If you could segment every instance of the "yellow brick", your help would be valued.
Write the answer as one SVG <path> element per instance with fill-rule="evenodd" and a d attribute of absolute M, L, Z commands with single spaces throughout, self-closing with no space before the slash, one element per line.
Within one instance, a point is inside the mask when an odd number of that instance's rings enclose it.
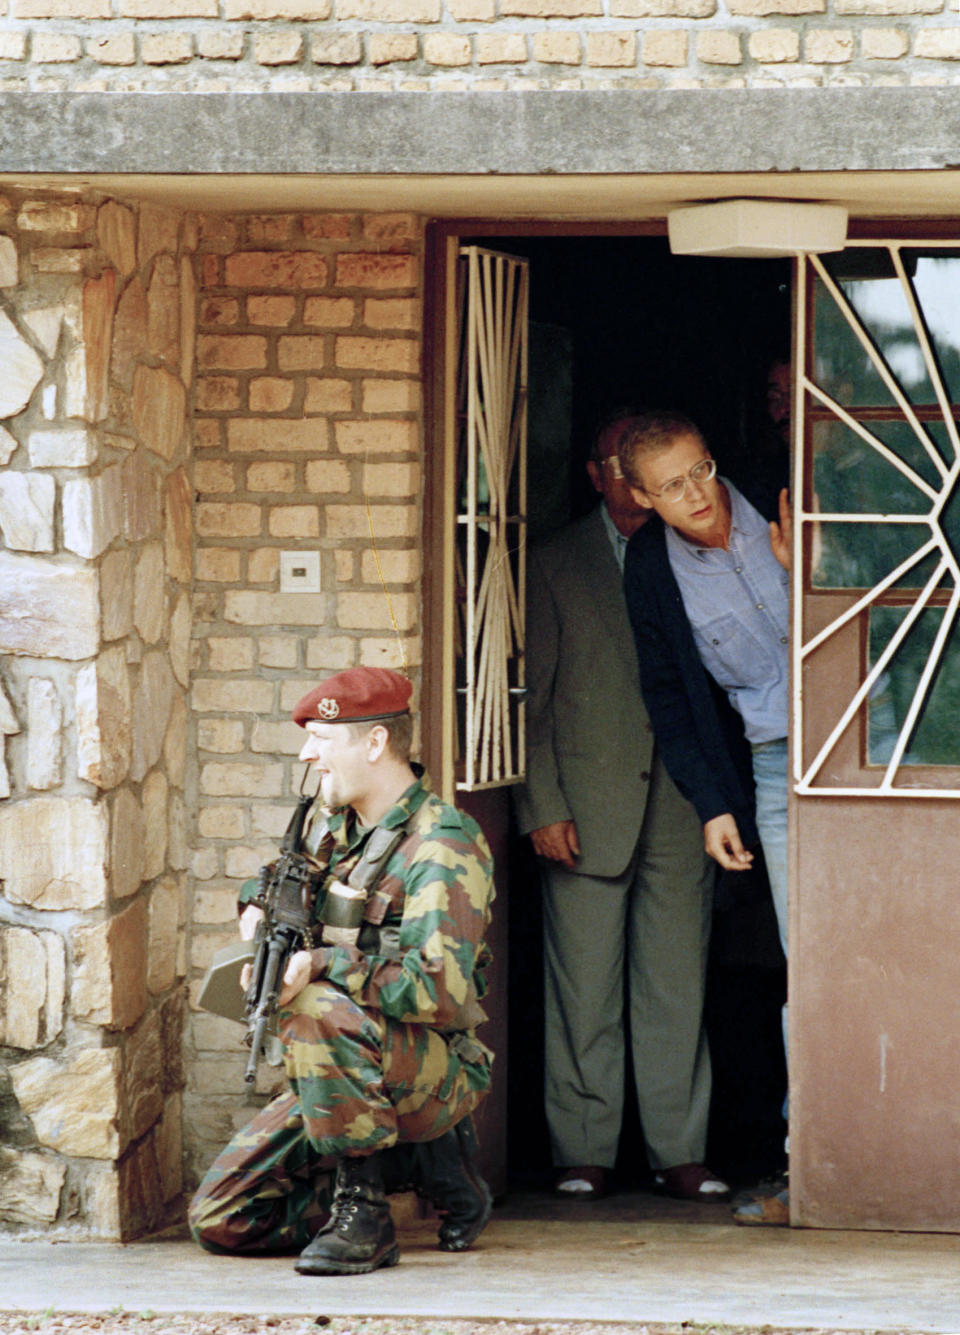
<path fill-rule="evenodd" d="M 200 548 L 196 555 L 196 578 L 201 581 L 236 583 L 240 576 L 240 553 L 234 549 L 218 548 Z"/>
<path fill-rule="evenodd" d="M 421 308 L 419 300 L 408 298 L 368 299 L 364 302 L 364 311 L 363 322 L 367 327 L 379 329 L 401 329 L 410 330 L 420 328 Z"/>
<path fill-rule="evenodd" d="M 271 508 L 268 517 L 268 525 L 271 536 L 278 537 L 319 537 L 319 509 L 315 506 L 277 506 Z"/>
<path fill-rule="evenodd" d="M 251 19 L 261 21 L 284 19 L 299 22 L 323 21 L 331 16 L 331 0 L 224 0 L 224 16 L 229 20 L 246 20 Z"/>
<path fill-rule="evenodd" d="M 290 492 L 296 486 L 295 465 L 289 462 L 274 462 L 253 463 L 247 468 L 246 477 L 248 491 L 269 493 Z"/>
<path fill-rule="evenodd" d="M 335 357 L 337 366 L 347 369 L 358 369 L 382 372 L 417 372 L 419 368 L 420 350 L 418 341 L 398 338 L 370 338 L 341 335 L 335 339 Z"/>
<path fill-rule="evenodd" d="M 195 406 L 200 411 L 228 411 L 237 409 L 240 405 L 239 382 L 235 376 L 202 376 L 197 379 L 196 401 Z"/>
<path fill-rule="evenodd" d="M 33 267 L 40 273 L 79 273 L 83 271 L 88 255 L 86 250 L 46 247 L 39 247 L 30 254 Z"/>
<path fill-rule="evenodd" d="M 422 656 L 421 643 L 416 635 L 404 637 L 401 642 L 406 660 L 401 659 L 400 646 L 394 635 L 383 637 L 361 637 L 359 645 L 359 662 L 366 666 L 376 666 L 400 669 L 404 661 L 408 667 L 419 666 Z M 415 728 L 414 755 L 418 748 Z"/>
<path fill-rule="evenodd" d="M 324 256 L 308 251 L 243 251 L 226 257 L 224 281 L 226 285 L 249 288 L 298 289 L 314 289 L 326 286 L 328 278 L 328 265 Z"/>
<path fill-rule="evenodd" d="M 311 59 L 314 63 L 340 66 L 359 64 L 363 58 L 362 40 L 360 33 L 333 33 L 313 37 L 310 50 Z"/>
<path fill-rule="evenodd" d="M 751 33 L 748 40 L 749 55 L 755 60 L 761 63 L 779 63 L 796 61 L 799 57 L 799 34 L 795 31 L 787 29 L 767 29 Z"/>
<path fill-rule="evenodd" d="M 356 660 L 356 641 L 346 636 L 328 635 L 307 640 L 306 666 L 311 669 L 325 668 L 339 670 L 352 666 Z"/>
<path fill-rule="evenodd" d="M 362 383 L 362 408 L 365 413 L 392 413 L 418 410 L 420 403 L 420 388 L 418 382 L 411 380 L 387 380 L 365 379 Z"/>
<path fill-rule="evenodd" d="M 234 839 L 244 837 L 244 827 L 243 810 L 239 807 L 217 805 L 201 807 L 198 814 L 198 831 L 202 837 L 226 838 Z M 235 895 L 233 895 L 232 911 L 235 916 Z"/>
<path fill-rule="evenodd" d="M 416 60 L 418 52 L 418 39 L 416 33 L 402 34 L 379 34 L 370 34 L 368 41 L 369 60 L 372 65 L 379 66 L 397 62 Z"/>
<path fill-rule="evenodd" d="M 76 203 L 58 203 L 42 200 L 32 200 L 24 203 L 18 212 L 17 225 L 21 230 L 54 233 L 79 233 L 91 226 L 94 221 L 94 212 L 89 206 Z"/>
<path fill-rule="evenodd" d="M 292 401 L 295 386 L 292 381 L 275 377 L 256 377 L 250 380 L 249 391 L 249 406 L 251 411 L 260 412 L 281 412 L 286 410 Z"/>
<path fill-rule="evenodd" d="M 324 495 L 330 493 L 347 493 L 351 490 L 350 466 L 344 461 L 343 460 L 311 460 L 306 464 L 306 483 L 307 491 L 313 494 Z"/>
<path fill-rule="evenodd" d="M 229 450 L 241 453 L 261 453 L 267 441 L 272 452 L 293 452 L 324 453 L 328 447 L 328 433 L 326 421 L 322 418 L 299 420 L 280 418 L 230 418 L 227 423 L 227 431 Z"/>
<path fill-rule="evenodd" d="M 476 36 L 476 60 L 479 65 L 511 63 L 524 63 L 528 57 L 526 37 L 519 33 L 489 33 Z"/>
<path fill-rule="evenodd" d="M 339 583 L 353 583 L 355 567 L 354 552 L 341 548 L 334 551 L 334 562 L 336 578 Z"/>
<path fill-rule="evenodd" d="M 850 60 L 853 54 L 854 36 L 852 31 L 836 29 L 812 29 L 807 31 L 804 42 L 804 51 L 805 59 L 813 63 L 842 63 Z"/>
<path fill-rule="evenodd" d="M 198 504 L 195 509 L 196 532 L 202 536 L 255 536 L 261 532 L 261 512 L 259 506 L 248 503 L 220 503 L 211 502 Z"/>
<path fill-rule="evenodd" d="M 23 61 L 26 56 L 26 32 L 2 32 L 0 36 L 0 61 Z"/>
<path fill-rule="evenodd" d="M 219 14 L 217 0 L 118 0 L 118 12 L 121 17 L 143 19 L 206 18 L 217 18 Z"/>
<path fill-rule="evenodd" d="M 611 0 L 610 13 L 611 17 L 657 17 L 680 18 L 704 18 L 713 16 L 717 11 L 717 0 Z"/>
<path fill-rule="evenodd" d="M 113 14 L 111 0 L 13 0 L 11 12 L 14 19 L 37 18 L 65 18 L 90 19 L 111 18 Z"/>
<path fill-rule="evenodd" d="M 543 63 L 579 65 L 581 60 L 581 47 L 579 34 L 572 32 L 560 32 L 551 30 L 534 34 L 533 51 L 534 59 Z"/>
<path fill-rule="evenodd" d="M 278 340 L 278 366 L 284 371 L 311 369 L 320 369 L 325 365 L 327 344 L 323 336 L 307 336 L 285 335 Z"/>
<path fill-rule="evenodd" d="M 728 10 L 732 16 L 797 15 L 826 12 L 826 0 L 728 0 Z"/>
<path fill-rule="evenodd" d="M 352 385 L 350 381 L 339 379 L 324 379 L 309 377 L 307 381 L 304 413 L 326 413 L 350 411 L 352 407 Z"/>
<path fill-rule="evenodd" d="M 689 43 L 687 33 L 683 31 L 648 31 L 643 38 L 643 63 L 648 66 L 658 66 L 679 67 L 687 64 Z"/>
<path fill-rule="evenodd" d="M 743 59 L 739 34 L 717 29 L 698 32 L 696 39 L 696 56 L 702 63 L 734 65 L 740 64 Z"/>
<path fill-rule="evenodd" d="M 170 34 L 154 34 L 141 36 L 140 47 L 141 60 L 145 63 L 158 65 L 187 63 L 193 57 L 193 38 L 187 33 L 172 33 Z"/>
<path fill-rule="evenodd" d="M 907 54 L 909 47 L 909 38 L 906 32 L 898 29 L 880 28 L 865 28 L 861 35 L 861 54 L 868 59 L 898 59 Z"/>
<path fill-rule="evenodd" d="M 233 466 L 229 462 L 217 460 L 197 460 L 194 465 L 193 475 L 194 487 L 199 493 L 228 493 L 236 490 L 236 483 Z"/>
<path fill-rule="evenodd" d="M 304 304 L 303 321 L 305 325 L 315 325 L 327 328 L 340 327 L 348 327 L 353 323 L 356 305 L 354 299 L 349 297 L 308 297 Z"/>
<path fill-rule="evenodd" d="M 224 619 L 232 624 L 263 626 L 318 626 L 324 622 L 325 601 L 323 596 L 303 593 L 283 594 L 272 589 L 264 592 L 245 590 L 228 590 L 224 599 Z"/>
<path fill-rule="evenodd" d="M 272 66 L 298 63 L 303 56 L 304 42 L 302 35 L 296 32 L 281 32 L 257 35 L 254 40 L 254 56 L 257 63 Z"/>
<path fill-rule="evenodd" d="M 274 636 L 261 636 L 258 641 L 258 658 L 260 666 L 275 668 L 293 668 L 297 667 L 298 647 L 298 638 L 294 637 Z"/>
<path fill-rule="evenodd" d="M 610 32 L 593 31 L 586 34 L 586 64 L 592 67 L 631 67 L 636 64 L 637 54 L 636 34 L 628 31 Z"/>
<path fill-rule="evenodd" d="M 198 724 L 198 745 L 200 749 L 222 754 L 235 753 L 243 749 L 243 723 L 238 720 L 210 719 L 199 719 Z"/>
<path fill-rule="evenodd" d="M 417 508 L 413 505 L 377 505 L 370 506 L 374 534 L 377 539 L 415 536 L 418 522 Z M 370 533 L 370 522 L 366 506 L 331 504 L 325 508 L 326 534 L 328 538 L 368 538 Z"/>
<path fill-rule="evenodd" d="M 405 22 L 409 23 L 436 22 L 441 18 L 441 0 L 338 0 L 337 11 L 337 19 L 370 19 L 380 22 Z"/>
<path fill-rule="evenodd" d="M 243 32 L 213 30 L 197 33 L 197 53 L 201 58 L 215 60 L 238 60 L 242 58 L 244 46 L 244 36 Z"/>
<path fill-rule="evenodd" d="M 89 39 L 86 44 L 87 54 L 94 60 L 101 64 L 122 66 L 134 64 L 136 60 L 136 47 L 134 34 L 130 32 L 114 36 Z"/>
<path fill-rule="evenodd" d="M 944 8 L 943 0 L 835 0 L 834 11 L 838 16 L 853 15 L 900 15 L 941 13 Z"/>
<path fill-rule="evenodd" d="M 342 629 L 372 630 L 386 630 L 392 626 L 391 609 L 382 592 L 355 592 L 343 590 L 337 596 L 336 622 Z M 416 624 L 418 601 L 415 595 L 396 591 L 391 597 L 392 610 L 400 630 L 408 630 Z"/>
<path fill-rule="evenodd" d="M 289 325 L 294 316 L 296 308 L 296 299 L 289 295 L 268 295 L 258 296 L 252 295 L 247 297 L 246 306 L 248 319 L 250 323 L 274 327 L 284 327 Z"/>
<path fill-rule="evenodd" d="M 279 569 L 279 553 L 276 547 L 258 549 L 250 554 L 248 561 L 248 579 L 250 583 L 272 583 L 277 580 Z"/>
<path fill-rule="evenodd" d="M 377 496 L 410 497 L 420 494 L 420 468 L 418 463 L 392 462 L 384 463 L 364 464 L 362 482 L 364 493 L 372 497 Z"/>
<path fill-rule="evenodd" d="M 457 22 L 470 21 L 479 21 L 483 22 L 492 21 L 496 18 L 496 0 L 447 0 L 447 7 L 450 18 Z"/>
<path fill-rule="evenodd" d="M 470 65 L 472 57 L 470 39 L 466 36 L 460 36 L 452 33 L 426 34 L 423 44 L 424 59 L 430 64 L 440 67 L 453 67 Z"/>
<path fill-rule="evenodd" d="M 500 12 L 502 17 L 517 17 L 550 18 L 557 17 L 580 18 L 590 16 L 599 16 L 603 14 L 603 0 L 501 0 Z"/>
<path fill-rule="evenodd" d="M 416 287 L 419 275 L 419 258 L 413 255 L 387 253 L 384 249 L 374 253 L 344 253 L 338 257 L 336 267 L 336 286 L 343 288 L 359 287 L 384 290 Z"/>
<path fill-rule="evenodd" d="M 389 584 L 402 584 L 413 583 L 420 578 L 420 555 L 416 549 L 396 550 L 384 549 L 379 549 L 380 563 L 385 581 Z M 375 553 L 369 549 L 361 554 L 361 578 L 364 583 L 378 584 L 380 580 Z"/>
<path fill-rule="evenodd" d="M 80 38 L 72 35 L 50 33 L 35 33 L 32 40 L 31 51 L 32 60 L 37 63 L 66 63 L 79 60 L 82 54 Z"/>
<path fill-rule="evenodd" d="M 209 637 L 205 642 L 207 650 L 209 670 L 220 672 L 252 669 L 254 662 L 254 641 L 247 637 Z"/>
<path fill-rule="evenodd" d="M 960 60 L 960 28 L 945 28 L 918 32 L 915 39 L 914 52 L 916 56 L 931 59 Z"/>
<path fill-rule="evenodd" d="M 197 364 L 200 369 L 219 369 L 236 370 L 265 368 L 267 363 L 267 342 L 265 337 L 254 335 L 200 335 L 197 340 Z"/>
<path fill-rule="evenodd" d="M 201 767 L 200 786 L 202 793 L 212 796 L 263 797 L 280 797 L 284 791 L 285 769 L 283 764 L 270 764 L 262 760 L 254 763 L 232 762 L 209 762 Z"/>
<path fill-rule="evenodd" d="M 367 421 L 337 421 L 334 425 L 334 432 L 337 448 L 344 453 L 388 452 L 395 453 L 411 453 L 416 451 L 419 440 L 419 426 L 416 421 L 397 419 L 380 418 Z"/>
<path fill-rule="evenodd" d="M 272 682 L 256 679 L 237 681 L 219 678 L 201 678 L 194 678 L 191 694 L 192 707 L 199 712 L 249 712 L 261 714 L 272 712 L 274 688 Z"/>

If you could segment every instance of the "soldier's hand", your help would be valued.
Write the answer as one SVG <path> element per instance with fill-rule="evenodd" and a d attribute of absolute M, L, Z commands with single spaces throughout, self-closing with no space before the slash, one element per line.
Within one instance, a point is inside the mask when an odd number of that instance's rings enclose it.
<path fill-rule="evenodd" d="M 704 843 L 706 852 L 712 857 L 726 870 L 736 871 L 748 869 L 753 861 L 753 854 L 743 846 L 735 819 L 731 813 L 723 813 L 704 824 Z"/>
<path fill-rule="evenodd" d="M 306 986 L 311 981 L 312 967 L 312 957 L 310 951 L 302 950 L 293 954 L 288 961 L 284 974 L 283 984 L 278 999 L 279 1005 L 284 1006 L 289 1004 Z"/>
<path fill-rule="evenodd" d="M 771 550 L 777 560 L 785 570 L 790 571 L 792 524 L 792 513 L 787 489 L 782 489 L 779 495 L 779 522 L 771 522 L 769 526 Z"/>
<path fill-rule="evenodd" d="M 536 853 L 540 856 L 559 863 L 569 870 L 573 870 L 581 851 L 576 827 L 573 820 L 565 820 L 545 826 L 531 832 L 531 842 Z"/>
<path fill-rule="evenodd" d="M 239 929 L 242 940 L 252 940 L 256 932 L 257 925 L 263 917 L 263 910 L 251 903 L 246 905 L 239 919 Z M 243 965 L 239 977 L 240 988 L 246 993 L 249 987 L 252 975 L 252 965 L 248 963 Z"/>

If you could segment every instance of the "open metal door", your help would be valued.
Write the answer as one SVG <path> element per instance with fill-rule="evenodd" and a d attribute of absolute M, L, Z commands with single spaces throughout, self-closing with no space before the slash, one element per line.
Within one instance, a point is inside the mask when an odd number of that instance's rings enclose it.
<path fill-rule="evenodd" d="M 960 246 L 957 241 L 882 240 L 851 243 L 842 253 L 798 260 L 794 413 L 796 554 L 793 593 L 793 772 L 790 954 L 791 1200 L 795 1223 L 826 1226 L 956 1230 L 960 1225 L 960 1067 L 954 1058 L 960 1025 L 960 906 L 955 885 L 960 832 L 960 470 Z"/>

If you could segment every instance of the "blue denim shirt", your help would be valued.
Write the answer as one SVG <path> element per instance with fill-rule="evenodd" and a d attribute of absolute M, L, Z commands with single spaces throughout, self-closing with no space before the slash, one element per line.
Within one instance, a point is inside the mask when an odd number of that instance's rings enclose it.
<path fill-rule="evenodd" d="M 770 550 L 768 523 L 734 486 L 724 480 L 731 502 L 731 528 L 729 549 L 698 547 L 668 527 L 666 531 L 667 553 L 703 665 L 727 694 L 731 704 L 742 716 L 747 740 L 753 744 L 785 737 L 788 730 L 788 575 Z"/>

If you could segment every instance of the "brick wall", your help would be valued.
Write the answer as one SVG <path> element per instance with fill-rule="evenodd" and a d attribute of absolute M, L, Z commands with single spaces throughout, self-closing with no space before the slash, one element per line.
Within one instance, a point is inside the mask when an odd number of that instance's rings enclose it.
<path fill-rule="evenodd" d="M 0 89 L 69 90 L 133 90 L 144 88 L 207 90 L 379 90 L 696 87 L 941 84 L 960 80 L 960 11 L 955 0 L 0 0 Z"/>
<path fill-rule="evenodd" d="M 370 520 L 408 664 L 415 674 L 420 658 L 419 582 L 421 223 L 410 214 L 282 214 L 231 219 L 205 216 L 199 220 L 194 475 L 196 535 L 192 706 L 196 736 L 197 780 L 191 987 L 193 999 L 212 952 L 234 938 L 237 885 L 275 854 L 304 771 L 295 759 L 304 735 L 288 718 L 293 704 L 323 675 L 361 662 L 396 667 L 402 660 L 370 537 Z M 238 1028 L 230 1022 L 194 1010 L 189 1031 L 185 1133 L 194 1178 L 251 1110 L 237 1098 L 244 1088 Z M 320 553 L 321 592 L 280 593 L 280 552 Z"/>

